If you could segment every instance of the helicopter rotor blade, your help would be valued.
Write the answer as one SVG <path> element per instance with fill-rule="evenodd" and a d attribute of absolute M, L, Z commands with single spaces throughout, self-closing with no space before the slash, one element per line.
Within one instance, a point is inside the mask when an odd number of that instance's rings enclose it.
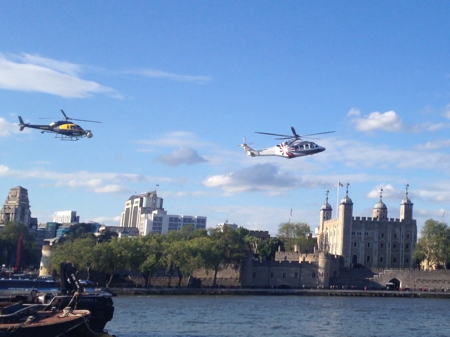
<path fill-rule="evenodd" d="M 69 120 L 70 119 L 65 113 L 63 109 L 60 109 L 61 112 L 66 120 Z"/>
<path fill-rule="evenodd" d="M 292 126 L 291 125 L 291 130 L 295 138 L 300 138 L 300 137 L 296 132 L 294 127 Z"/>
<path fill-rule="evenodd" d="M 272 133 L 262 132 L 256 132 L 254 133 L 266 135 L 278 136 L 283 137 L 291 138 L 293 137 L 289 135 L 279 134 Z"/>
<path fill-rule="evenodd" d="M 87 120 L 81 119 L 69 118 L 70 120 L 77 121 L 91 122 L 94 123 L 103 123 L 100 121 Z"/>
<path fill-rule="evenodd" d="M 316 133 L 310 134 L 302 135 L 302 137 L 307 136 L 312 136 L 316 135 L 325 134 L 333 133 L 336 131 L 327 131 L 325 132 Z"/>

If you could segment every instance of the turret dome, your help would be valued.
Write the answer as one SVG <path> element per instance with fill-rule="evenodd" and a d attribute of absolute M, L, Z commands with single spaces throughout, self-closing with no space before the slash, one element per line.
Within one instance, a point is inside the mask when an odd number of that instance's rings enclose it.
<path fill-rule="evenodd" d="M 383 209 L 381 210 L 387 209 L 387 207 L 382 200 L 379 200 L 374 206 L 373 208 L 376 209 Z"/>
<path fill-rule="evenodd" d="M 321 206 L 321 210 L 332 210 L 332 209 L 331 205 L 327 202 Z"/>

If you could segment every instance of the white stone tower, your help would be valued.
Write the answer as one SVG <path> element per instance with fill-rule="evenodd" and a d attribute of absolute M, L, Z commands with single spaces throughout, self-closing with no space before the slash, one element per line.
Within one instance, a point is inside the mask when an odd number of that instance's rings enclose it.
<path fill-rule="evenodd" d="M 347 182 L 346 187 L 346 194 L 345 198 L 341 200 L 339 207 L 338 230 L 336 234 L 337 238 L 336 242 L 337 244 L 336 254 L 344 257 L 344 266 L 350 268 L 351 266 L 351 239 L 353 211 L 353 203 L 348 194 L 349 185 Z"/>
<path fill-rule="evenodd" d="M 400 205 L 400 221 L 405 221 L 407 222 L 412 221 L 413 208 L 413 204 L 410 200 L 408 195 L 409 185 L 408 183 L 405 187 L 405 196 Z"/>

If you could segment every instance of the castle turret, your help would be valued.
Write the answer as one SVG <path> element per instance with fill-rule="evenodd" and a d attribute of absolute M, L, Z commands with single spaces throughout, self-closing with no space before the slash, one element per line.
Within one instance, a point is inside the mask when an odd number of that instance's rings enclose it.
<path fill-rule="evenodd" d="M 325 203 L 321 206 L 320 213 L 320 220 L 319 224 L 320 228 L 320 231 L 323 231 L 323 224 L 326 220 L 330 220 L 332 216 L 332 208 L 328 201 L 328 196 L 329 192 L 327 189 L 326 194 L 326 198 Z"/>
<path fill-rule="evenodd" d="M 344 258 L 344 264 L 347 268 L 351 266 L 351 235 L 352 227 L 353 207 L 353 203 L 348 194 L 348 189 L 349 185 L 347 182 L 346 189 L 346 194 L 345 198 L 341 200 L 339 207 L 338 227 L 337 235 L 338 237 L 336 251 L 337 255 L 342 255 Z"/>
<path fill-rule="evenodd" d="M 409 184 L 407 184 L 405 190 L 405 195 L 400 205 L 400 221 L 412 221 L 413 208 L 413 204 L 410 200 L 408 194 Z"/>
<path fill-rule="evenodd" d="M 387 215 L 388 213 L 387 208 L 383 201 L 382 200 L 382 196 L 383 188 L 380 188 L 380 192 L 379 201 L 374 205 L 372 215 L 373 218 L 379 221 L 387 220 L 388 216 Z"/>

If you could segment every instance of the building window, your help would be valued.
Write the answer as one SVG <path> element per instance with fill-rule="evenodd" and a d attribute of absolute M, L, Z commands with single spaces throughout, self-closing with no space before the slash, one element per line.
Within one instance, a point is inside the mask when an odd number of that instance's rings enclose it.
<path fill-rule="evenodd" d="M 294 278 L 298 278 L 298 272 L 295 272 L 294 274 Z"/>
<path fill-rule="evenodd" d="M 367 256 L 366 261 L 369 262 L 370 262 L 370 256 Z"/>
<path fill-rule="evenodd" d="M 363 233 L 366 235 L 364 236 L 368 236 L 368 232 Z"/>
<path fill-rule="evenodd" d="M 393 246 L 394 249 L 398 246 L 394 243 Z"/>
<path fill-rule="evenodd" d="M 384 238 L 384 233 L 381 233 L 381 238 Z"/>
<path fill-rule="evenodd" d="M 253 276 L 252 274 L 253 278 L 256 278 L 256 272 L 253 272 Z"/>
<path fill-rule="evenodd" d="M 405 249 L 408 249 L 409 248 L 409 244 L 405 244 Z"/>
<path fill-rule="evenodd" d="M 409 234 L 406 234 L 406 239 L 409 239 Z"/>
<path fill-rule="evenodd" d="M 282 277 L 284 280 L 286 278 L 286 274 L 287 273 L 283 272 Z"/>
<path fill-rule="evenodd" d="M 357 247 L 357 243 L 355 241 L 354 243 L 354 247 Z"/>
<path fill-rule="evenodd" d="M 394 234 L 394 239 L 398 238 L 397 237 L 397 234 Z"/>
<path fill-rule="evenodd" d="M 352 232 L 352 235 L 355 235 L 355 232 Z"/>
<path fill-rule="evenodd" d="M 370 247 L 370 242 L 368 242 L 367 245 L 367 247 Z"/>
<path fill-rule="evenodd" d="M 273 272 L 271 272 L 270 275 L 271 278 L 275 277 L 274 276 Z"/>
<path fill-rule="evenodd" d="M 392 260 L 393 263 L 396 263 L 397 262 L 395 256 Z"/>
<path fill-rule="evenodd" d="M 380 262 L 383 262 L 383 257 L 380 257 Z"/>
<path fill-rule="evenodd" d="M 409 263 L 409 259 L 407 258 L 405 258 L 405 263 L 408 264 Z"/>
<path fill-rule="evenodd" d="M 315 278 L 316 274 L 315 276 L 315 272 L 312 272 L 312 278 Z"/>

